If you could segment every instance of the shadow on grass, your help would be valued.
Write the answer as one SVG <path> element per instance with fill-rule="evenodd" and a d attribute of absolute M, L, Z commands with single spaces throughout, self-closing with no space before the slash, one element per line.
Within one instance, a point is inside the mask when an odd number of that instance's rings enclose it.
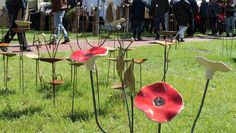
<path fill-rule="evenodd" d="M 80 111 L 75 111 L 73 116 L 71 112 L 68 116 L 65 117 L 69 117 L 73 122 L 80 121 L 86 121 L 90 120 L 93 116 L 93 112 L 89 112 L 88 110 L 78 110 Z"/>
<path fill-rule="evenodd" d="M 231 59 L 235 64 L 236 62 L 236 58 L 231 58 Z"/>
<path fill-rule="evenodd" d="M 3 96 L 12 95 L 16 94 L 16 91 L 14 90 L 4 89 L 0 89 L 0 95 Z"/>
<path fill-rule="evenodd" d="M 74 113 L 74 117 L 71 112 L 69 115 L 70 116 L 66 116 L 69 117 L 73 122 L 80 121 L 88 121 L 94 117 L 95 117 L 93 110 L 92 112 L 90 112 L 87 110 L 82 110 L 84 111 L 78 110 L 80 111 L 75 111 Z M 107 108 L 105 109 L 106 108 L 101 108 L 99 112 L 98 108 L 97 107 L 98 118 L 100 116 L 106 116 L 108 112 L 107 113 Z"/>
<path fill-rule="evenodd" d="M 48 99 L 52 98 L 53 94 L 52 96 L 53 89 L 53 86 L 45 82 L 43 82 L 41 86 L 37 91 L 38 92 L 42 94 L 44 94 L 43 97 L 44 99 Z M 65 82 L 64 84 L 58 85 L 55 86 L 56 94 L 55 94 L 56 96 L 58 92 L 63 92 L 69 90 L 67 89 L 71 89 L 71 83 L 69 82 Z"/>
<path fill-rule="evenodd" d="M 19 118 L 24 115 L 30 116 L 36 113 L 39 113 L 43 110 L 39 107 L 29 107 L 27 108 L 26 108 L 22 110 L 12 110 L 12 108 L 8 108 L 4 110 L 1 112 L 0 113 L 0 119 L 8 119 L 10 120 Z"/>

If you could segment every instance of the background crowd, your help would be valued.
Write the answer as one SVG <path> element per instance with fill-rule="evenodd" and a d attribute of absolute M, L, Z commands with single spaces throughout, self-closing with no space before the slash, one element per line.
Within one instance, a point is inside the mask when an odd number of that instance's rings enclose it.
<path fill-rule="evenodd" d="M 233 0 L 228 0 L 224 1 L 218 0 L 212 0 L 208 2 L 206 0 L 202 0 L 198 5 L 196 0 L 178 0 L 180 1 L 174 0 L 169 1 L 167 0 L 152 0 L 150 4 L 146 4 L 146 1 L 138 0 L 134 0 L 131 7 L 132 9 L 131 20 L 136 23 L 137 19 L 143 24 L 138 24 L 144 29 L 150 32 L 154 31 L 156 34 L 156 39 L 159 40 L 160 38 L 160 28 L 165 31 L 166 30 L 178 30 L 177 37 L 181 40 L 179 41 L 184 41 L 184 35 L 186 32 L 187 36 L 193 36 L 196 31 L 203 33 L 201 34 L 206 34 L 207 29 L 211 29 L 211 35 L 222 35 L 224 32 L 226 36 L 235 36 L 235 28 L 236 8 L 235 4 Z M 148 12 L 142 8 L 141 7 L 145 6 L 148 8 Z M 145 14 L 148 13 L 150 17 L 146 17 L 140 14 Z M 135 26 L 133 26 L 134 31 L 134 38 L 135 36 Z M 139 36 L 139 40 L 141 40 Z M 172 24 L 170 23 L 175 22 Z"/>

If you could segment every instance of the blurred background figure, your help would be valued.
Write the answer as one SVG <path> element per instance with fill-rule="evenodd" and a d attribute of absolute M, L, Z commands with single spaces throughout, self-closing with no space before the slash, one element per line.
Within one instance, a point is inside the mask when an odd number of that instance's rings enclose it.
<path fill-rule="evenodd" d="M 65 10 L 67 9 L 67 0 L 51 0 L 52 5 L 52 9 L 51 13 L 53 14 L 54 18 L 54 32 L 55 36 L 53 41 L 56 41 L 57 40 L 60 33 L 62 30 L 64 37 L 64 42 L 63 40 L 62 44 L 65 44 L 70 41 L 69 38 L 68 34 L 66 30 L 63 25 L 63 18 L 65 14 Z"/>
<path fill-rule="evenodd" d="M 23 20 L 25 16 L 26 12 L 26 8 L 27 4 L 26 0 L 6 0 L 6 7 L 8 11 L 9 23 L 9 29 L 7 33 L 6 33 L 1 42 L 10 43 L 11 41 L 14 37 L 16 33 L 11 29 L 16 28 L 17 28 L 17 26 L 15 22 L 15 20 L 20 19 L 18 20 Z M 21 33 L 17 33 L 19 44 L 21 45 L 20 50 L 23 51 L 31 51 L 31 49 L 27 47 L 27 43 L 25 35 L 25 32 L 19 32 Z M 6 51 L 8 49 L 6 48 L 1 48 L 2 51 Z"/>
<path fill-rule="evenodd" d="M 212 35 L 217 35 L 218 30 L 217 29 L 217 16 L 220 12 L 221 14 L 221 7 L 220 7 L 218 2 L 216 1 L 218 0 L 211 0 L 208 5 L 208 14 L 209 22 L 211 29 Z"/>
<path fill-rule="evenodd" d="M 150 10 L 150 15 L 153 16 L 154 22 L 154 28 L 156 33 L 156 37 L 155 40 L 159 40 L 160 38 L 160 33 L 159 35 L 160 29 L 160 24 L 161 24 L 163 32 L 164 30 L 165 32 L 167 28 L 165 24 L 166 20 L 165 22 L 165 14 L 168 13 L 169 9 L 169 1 L 167 0 L 152 0 Z"/>
<path fill-rule="evenodd" d="M 190 21 L 189 24 L 187 31 L 187 35 L 191 37 L 191 35 L 192 37 L 194 33 L 197 25 L 196 26 L 196 22 L 195 18 L 197 18 L 198 12 L 198 6 L 196 0 L 188 0 L 188 1 L 190 4 L 192 10 L 193 16 L 194 17 L 190 20 L 188 21 Z"/>
<path fill-rule="evenodd" d="M 236 10 L 236 6 L 235 8 L 234 2 L 233 0 L 229 0 L 227 1 L 226 12 L 226 24 L 227 22 L 226 27 L 226 34 L 228 38 L 230 36 L 230 32 L 232 36 L 235 36 L 235 30 L 234 32 L 235 26 L 235 15 L 234 17 Z"/>
<path fill-rule="evenodd" d="M 132 26 L 133 33 L 133 37 L 134 39 L 139 41 L 143 39 L 141 37 L 142 29 L 144 22 L 145 6 L 146 6 L 145 1 L 141 0 L 134 0 L 132 4 L 131 15 L 132 15 L 131 18 L 133 25 L 132 24 L 133 28 Z M 137 40 L 136 38 L 137 36 Z"/>
<path fill-rule="evenodd" d="M 179 29 L 177 33 L 177 40 L 181 41 L 179 42 L 184 42 L 184 34 L 189 24 L 189 20 L 192 20 L 193 19 L 193 15 L 191 7 L 188 1 L 184 0 L 181 0 L 179 1 L 175 4 L 174 5 L 173 11 L 175 16 L 176 16 L 176 18 Z"/>
<path fill-rule="evenodd" d="M 199 11 L 200 21 L 200 32 L 203 34 L 207 33 L 206 32 L 207 27 L 207 23 L 208 9 L 208 2 L 205 1 L 207 0 L 202 0 Z"/>

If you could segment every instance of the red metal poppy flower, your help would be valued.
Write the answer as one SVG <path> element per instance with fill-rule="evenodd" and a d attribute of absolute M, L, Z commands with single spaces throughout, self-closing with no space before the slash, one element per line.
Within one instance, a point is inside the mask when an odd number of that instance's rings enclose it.
<path fill-rule="evenodd" d="M 164 82 L 159 82 L 144 87 L 141 89 L 137 95 L 134 100 L 135 102 L 135 106 L 146 113 L 147 117 L 152 120 L 157 122 L 162 123 L 170 121 L 173 118 L 179 113 L 180 113 L 183 108 L 183 101 L 181 96 L 173 87 L 168 84 Z"/>
<path fill-rule="evenodd" d="M 84 50 L 79 50 L 73 53 L 70 57 L 70 58 L 74 60 L 85 64 L 87 68 L 87 69 L 92 70 L 94 68 L 95 60 L 97 57 L 102 56 L 106 56 L 108 51 L 106 48 L 98 47 L 94 47 L 86 51 Z"/>

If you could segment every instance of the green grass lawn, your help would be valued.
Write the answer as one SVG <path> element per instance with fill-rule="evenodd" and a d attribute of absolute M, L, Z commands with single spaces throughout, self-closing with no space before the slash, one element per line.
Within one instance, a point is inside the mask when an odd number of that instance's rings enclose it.
<path fill-rule="evenodd" d="M 35 83 L 35 61 L 25 57 L 24 67 L 25 73 L 25 94 L 19 89 L 18 70 L 19 56 L 9 59 L 9 77 L 10 75 L 9 88 L 10 94 L 5 94 L 2 90 L 0 94 L 0 132 L 61 132 L 90 133 L 99 132 L 94 119 L 89 73 L 84 66 L 78 68 L 78 85 L 76 91 L 75 105 L 76 117 L 74 123 L 70 117 L 71 113 L 71 104 L 72 90 L 70 80 L 70 66 L 68 61 L 62 61 L 57 63 L 56 72 L 62 76 L 65 83 L 61 86 L 57 86 L 56 105 L 54 109 L 49 84 L 41 90 L 36 88 Z M 222 41 L 217 40 L 213 41 L 205 41 L 181 43 L 176 50 L 173 46 L 170 52 L 170 59 L 169 70 L 167 74 L 167 82 L 177 89 L 183 96 L 185 106 L 182 112 L 174 118 L 171 122 L 162 124 L 162 133 L 189 133 L 194 119 L 197 113 L 205 85 L 206 80 L 203 67 L 198 65 L 195 61 L 195 56 L 203 56 L 213 60 L 223 61 L 233 69 L 231 72 L 227 73 L 216 72 L 213 79 L 210 82 L 203 110 L 195 129 L 195 133 L 232 133 L 236 132 L 235 124 L 236 122 L 236 102 L 235 97 L 236 93 L 235 84 L 236 74 L 234 70 L 236 67 L 236 62 L 228 56 L 224 55 L 222 58 Z M 101 101 L 101 112 L 99 119 L 101 124 L 107 132 L 118 133 L 125 133 L 129 132 L 127 117 L 120 90 L 112 90 L 110 86 L 114 83 L 119 81 L 116 73 L 116 80 L 110 77 L 108 85 L 106 83 L 108 62 L 104 56 L 103 58 L 98 58 L 97 63 L 99 74 L 99 81 Z M 149 60 L 143 64 L 143 86 L 160 81 L 163 73 L 163 47 L 159 45 L 147 46 L 138 47 L 129 53 L 129 57 L 138 58 L 146 58 Z M 157 132 L 157 123 L 147 119 L 144 113 L 135 108 L 135 117 L 134 132 L 141 133 L 150 133 Z M 40 74 L 45 81 L 49 81 L 51 74 L 51 64 L 40 62 Z M 140 91 L 139 82 L 139 66 L 135 64 L 136 91 Z M 234 42 L 232 57 L 236 57 L 236 40 Z M 58 56 L 70 56 L 70 52 L 58 53 Z M 2 73 L 0 78 L 3 79 L 3 67 L 0 68 Z M 5 87 L 2 80 L 0 83 L 1 88 Z M 111 75 L 114 74 L 111 67 Z"/>

